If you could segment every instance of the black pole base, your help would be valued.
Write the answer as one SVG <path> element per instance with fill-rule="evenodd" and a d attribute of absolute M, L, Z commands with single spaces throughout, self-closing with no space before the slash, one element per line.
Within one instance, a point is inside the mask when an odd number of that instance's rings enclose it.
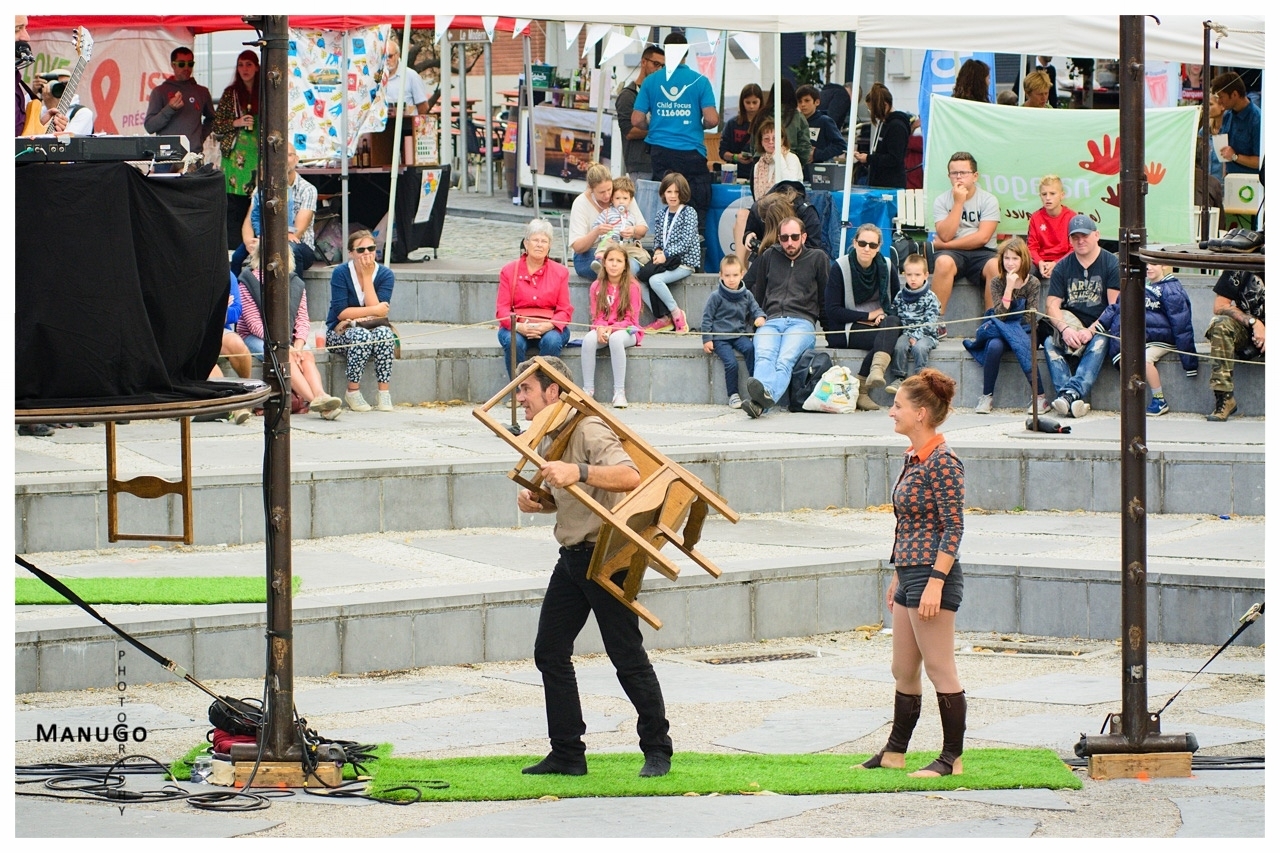
<path fill-rule="evenodd" d="M 1133 743 L 1122 734 L 1090 735 L 1082 735 L 1073 749 L 1077 757 L 1084 758 L 1092 755 L 1111 754 L 1134 754 L 1176 752 L 1186 752 L 1193 753 L 1198 750 L 1198 742 L 1193 732 L 1178 735 L 1168 734 L 1149 734 L 1141 743 Z"/>

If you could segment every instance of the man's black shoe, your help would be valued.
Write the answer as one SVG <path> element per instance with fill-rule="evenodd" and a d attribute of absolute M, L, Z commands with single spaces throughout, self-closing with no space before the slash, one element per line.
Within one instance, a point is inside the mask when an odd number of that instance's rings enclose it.
<path fill-rule="evenodd" d="M 1262 248 L 1264 244 L 1264 238 L 1260 233 L 1245 229 L 1240 229 L 1237 233 L 1226 236 L 1220 242 L 1219 251 L 1235 253 L 1249 253 L 1254 252 Z"/>
<path fill-rule="evenodd" d="M 762 416 L 763 410 L 760 405 L 753 400 L 749 398 L 741 402 L 741 409 L 748 414 L 749 417 L 754 419 Z"/>
<path fill-rule="evenodd" d="M 46 424 L 23 424 L 18 426 L 17 431 L 19 435 L 39 437 L 47 437 L 53 435 L 54 431 L 52 427 Z"/>
<path fill-rule="evenodd" d="M 521 773 L 529 775 L 543 775 L 552 774 L 576 776 L 586 775 L 588 771 L 585 759 L 576 761 L 561 759 L 550 754 L 536 764 L 523 768 Z"/>
<path fill-rule="evenodd" d="M 665 775 L 670 771 L 671 765 L 671 761 L 670 757 L 664 755 L 654 754 L 646 757 L 645 763 L 639 773 L 639 777 L 660 777 Z"/>
<path fill-rule="evenodd" d="M 764 386 L 761 381 L 753 377 L 748 379 L 747 386 L 748 393 L 752 400 L 762 409 L 767 410 L 775 405 L 775 401 Z"/>

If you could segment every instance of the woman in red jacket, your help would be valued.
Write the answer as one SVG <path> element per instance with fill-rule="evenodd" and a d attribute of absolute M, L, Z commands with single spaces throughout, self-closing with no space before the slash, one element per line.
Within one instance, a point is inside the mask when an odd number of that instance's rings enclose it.
<path fill-rule="evenodd" d="M 546 219 L 532 219 L 526 228 L 523 244 L 524 254 L 501 269 L 495 316 L 499 323 L 498 338 L 503 350 L 504 362 L 510 378 L 512 365 L 510 351 L 513 338 L 516 346 L 516 364 L 525 361 L 528 342 L 536 342 L 539 356 L 558 356 L 570 334 L 566 328 L 572 317 L 567 267 L 548 258 L 554 229 Z M 516 315 L 515 329 L 511 328 L 511 313 Z"/>

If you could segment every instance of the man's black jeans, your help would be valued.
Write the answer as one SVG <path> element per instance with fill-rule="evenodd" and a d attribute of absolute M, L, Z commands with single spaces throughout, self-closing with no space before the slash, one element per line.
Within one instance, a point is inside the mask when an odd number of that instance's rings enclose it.
<path fill-rule="evenodd" d="M 543 601 L 534 652 L 535 663 L 543 678 L 549 736 L 553 756 L 573 761 L 580 760 L 586 751 L 582 736 L 586 730 L 571 656 L 574 642 L 590 612 L 594 611 L 606 651 L 616 670 L 621 686 L 638 712 L 637 732 L 643 754 L 671 756 L 673 751 L 661 688 L 645 651 L 637 616 L 598 584 L 585 576 L 592 557 L 592 542 L 570 548 L 562 548 Z M 614 580 L 621 585 L 624 575 L 619 573 Z"/>

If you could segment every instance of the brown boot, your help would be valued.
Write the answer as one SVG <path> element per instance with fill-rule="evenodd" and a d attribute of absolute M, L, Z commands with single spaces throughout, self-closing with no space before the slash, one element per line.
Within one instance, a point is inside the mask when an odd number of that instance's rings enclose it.
<path fill-rule="evenodd" d="M 856 410 L 863 411 L 875 411 L 881 408 L 868 394 L 867 385 L 869 379 L 866 377 L 859 376 L 859 393 L 856 402 Z"/>
<path fill-rule="evenodd" d="M 937 693 L 943 735 L 943 747 L 939 757 L 925 767 L 908 775 L 919 778 L 955 775 L 961 775 L 963 771 L 961 756 L 963 749 L 967 705 L 964 690 L 954 693 Z"/>
<path fill-rule="evenodd" d="M 894 715 L 892 728 L 886 745 L 879 753 L 856 767 L 866 769 L 903 769 L 905 765 L 905 753 L 921 712 L 922 702 L 921 695 L 905 694 L 895 690 Z"/>
<path fill-rule="evenodd" d="M 865 384 L 868 390 L 884 387 L 886 383 L 884 374 L 891 361 L 891 354 L 887 353 L 874 353 L 872 360 L 872 364 Z"/>
<path fill-rule="evenodd" d="M 1237 409 L 1237 404 L 1234 397 L 1233 392 L 1215 392 L 1215 407 L 1213 412 L 1205 418 L 1209 421 L 1218 422 L 1225 422 Z"/>

